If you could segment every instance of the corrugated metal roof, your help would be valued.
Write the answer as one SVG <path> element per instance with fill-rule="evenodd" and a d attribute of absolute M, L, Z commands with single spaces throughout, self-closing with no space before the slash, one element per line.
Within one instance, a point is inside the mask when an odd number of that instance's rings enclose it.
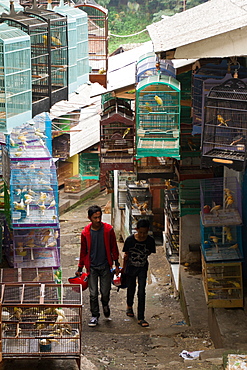
<path fill-rule="evenodd" d="M 149 33 L 153 43 L 155 52 L 167 51 L 202 40 L 203 40 L 238 29 L 247 25 L 247 0 L 212 0 L 170 17 L 166 17 L 162 20 L 146 27 Z"/>

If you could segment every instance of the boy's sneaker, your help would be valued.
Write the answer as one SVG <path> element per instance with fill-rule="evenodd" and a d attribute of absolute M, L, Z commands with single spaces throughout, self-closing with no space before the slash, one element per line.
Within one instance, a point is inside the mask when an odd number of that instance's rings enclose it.
<path fill-rule="evenodd" d="M 98 318 L 96 317 L 92 317 L 88 323 L 88 326 L 93 327 L 97 325 L 98 323 Z"/>
<path fill-rule="evenodd" d="M 107 306 L 103 306 L 103 312 L 105 317 L 108 318 L 110 317 L 110 309 L 108 305 Z"/>

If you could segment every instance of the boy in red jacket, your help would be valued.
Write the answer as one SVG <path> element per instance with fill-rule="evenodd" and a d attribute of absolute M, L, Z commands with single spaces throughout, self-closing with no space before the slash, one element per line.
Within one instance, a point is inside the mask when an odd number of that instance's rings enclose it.
<path fill-rule="evenodd" d="M 98 290 L 98 280 L 100 284 L 101 301 L 102 303 L 104 316 L 108 318 L 110 315 L 110 310 L 109 305 L 111 285 L 111 269 L 114 261 L 117 275 L 119 272 L 119 261 L 118 263 L 119 253 L 115 233 L 112 226 L 101 221 L 102 215 L 102 211 L 100 207 L 95 205 L 88 208 L 88 217 L 91 222 L 82 230 L 81 237 L 81 246 L 79 263 L 76 275 L 80 275 L 84 266 L 89 274 L 88 279 L 88 283 L 90 295 L 90 308 L 92 316 L 88 324 L 89 326 L 93 327 L 98 324 L 98 319 L 100 315 L 99 311 Z"/>

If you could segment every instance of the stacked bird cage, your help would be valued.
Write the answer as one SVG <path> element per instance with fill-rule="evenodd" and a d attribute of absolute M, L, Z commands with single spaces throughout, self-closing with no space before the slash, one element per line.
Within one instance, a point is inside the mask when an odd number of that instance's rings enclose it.
<path fill-rule="evenodd" d="M 203 285 L 207 303 L 208 307 L 230 308 L 243 307 L 243 289 L 242 270 L 242 266 L 241 262 L 232 262 L 228 263 L 222 262 L 206 263 L 204 257 L 202 257 L 202 269 Z"/>
<path fill-rule="evenodd" d="M 10 132 L 13 127 L 15 127 L 17 120 L 21 124 L 32 118 L 32 101 L 31 78 L 31 70 L 30 63 L 31 53 L 30 36 L 21 30 L 11 27 L 6 24 L 0 24 L 0 49 L 1 87 L 0 101 L 1 105 L 0 114 L 0 131 L 5 133 Z"/>
<path fill-rule="evenodd" d="M 103 104 L 102 103 L 103 109 L 100 122 L 100 159 L 102 171 L 120 170 L 133 171 L 134 169 L 134 122 L 133 113 L 129 101 L 125 99 L 115 98 L 108 100 Z"/>
<path fill-rule="evenodd" d="M 205 272 L 203 276 L 206 297 L 211 307 L 243 307 L 242 288 L 241 263 L 243 261 L 242 232 L 241 189 L 236 177 L 226 177 L 224 178 L 214 178 L 201 180 L 200 190 L 201 194 L 201 246 L 203 263 Z M 232 271 L 238 270 L 237 280 L 234 273 L 225 280 L 224 274 L 216 276 L 211 275 L 211 271 Z"/>
<path fill-rule="evenodd" d="M 139 82 L 136 89 L 136 159 L 144 157 L 168 157 L 180 159 L 179 148 L 180 124 L 180 83 L 171 77 L 160 75 L 146 78 Z"/>
<path fill-rule="evenodd" d="M 1 328 L 0 332 L 2 346 L 1 350 L 3 359 L 40 358 L 76 359 L 79 368 L 81 368 L 81 343 L 82 321 L 82 291 L 80 285 L 74 286 L 67 284 L 31 283 L 3 283 L 1 286 Z M 74 291 L 76 286 L 80 293 Z"/>
<path fill-rule="evenodd" d="M 168 60 L 158 60 L 156 54 L 152 52 L 149 52 L 149 53 L 142 55 L 137 62 L 136 67 L 136 81 L 137 83 L 146 78 L 150 76 L 156 76 L 160 74 L 163 74 L 175 78 L 176 74 L 172 61 Z"/>
<path fill-rule="evenodd" d="M 202 166 L 215 166 L 224 165 L 237 171 L 241 171 L 245 168 L 246 160 L 247 114 L 247 86 L 245 82 L 236 78 L 232 78 L 219 85 L 212 88 L 206 97 L 205 112 L 205 120 L 203 129 L 202 146 Z"/>
<path fill-rule="evenodd" d="M 118 208 L 124 210 L 126 205 L 127 197 L 127 186 L 126 182 L 129 181 L 135 181 L 137 177 L 137 174 L 134 172 L 130 171 L 119 171 L 118 180 Z"/>
<path fill-rule="evenodd" d="M 58 211 L 58 187 L 56 169 L 54 165 L 50 153 L 41 138 L 42 133 L 32 125 L 26 124 L 14 129 L 8 137 L 7 144 L 9 159 L 9 171 L 6 171 L 5 183 L 9 185 L 10 199 L 10 209 L 11 215 L 9 224 L 6 223 L 6 256 L 10 265 L 16 267 L 59 267 L 60 263 L 59 248 L 60 250 L 60 243 Z M 7 241 L 12 238 L 12 242 Z"/>
<path fill-rule="evenodd" d="M 99 180 L 100 167 L 99 166 L 99 157 L 98 153 L 92 153 L 82 152 L 84 153 L 80 153 L 79 160 L 79 173 L 82 180 L 92 179 Z"/>
<path fill-rule="evenodd" d="M 75 175 L 77 176 L 73 176 L 67 179 L 65 179 L 64 186 L 64 192 L 67 193 L 77 193 L 81 191 L 82 189 L 82 181 L 80 175 Z"/>
<path fill-rule="evenodd" d="M 200 214 L 200 180 L 198 179 L 190 179 L 182 181 L 179 184 L 179 212 L 181 217 L 185 215 L 191 214 Z"/>
<path fill-rule="evenodd" d="M 178 184 L 172 181 L 167 181 L 164 192 L 164 203 L 165 225 L 165 231 L 164 235 L 165 239 L 165 249 L 168 260 L 171 262 L 175 261 L 178 262 L 179 250 L 179 191 Z"/>
<path fill-rule="evenodd" d="M 150 233 L 152 233 L 152 223 L 153 219 L 152 204 L 152 196 L 149 188 L 149 184 L 145 181 L 127 181 L 127 201 L 126 205 L 128 209 L 127 213 L 129 221 L 129 231 L 131 235 L 135 230 L 139 219 L 148 219 L 150 222 Z"/>

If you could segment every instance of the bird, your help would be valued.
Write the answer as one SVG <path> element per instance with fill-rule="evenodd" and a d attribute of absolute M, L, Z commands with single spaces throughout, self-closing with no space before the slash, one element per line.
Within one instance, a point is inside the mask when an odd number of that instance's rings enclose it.
<path fill-rule="evenodd" d="M 211 277 L 212 278 L 208 278 L 207 281 L 210 282 L 214 283 L 218 283 L 220 282 L 215 279 Z"/>
<path fill-rule="evenodd" d="M 47 198 L 47 194 L 43 192 L 40 193 L 39 201 L 42 202 L 46 200 Z"/>
<path fill-rule="evenodd" d="M 229 249 L 237 249 L 238 247 L 238 243 L 237 243 L 233 245 L 228 248 Z"/>
<path fill-rule="evenodd" d="M 15 142 L 11 137 L 10 139 L 10 144 L 11 146 L 15 146 Z"/>
<path fill-rule="evenodd" d="M 227 241 L 229 242 L 233 241 L 233 238 L 230 227 L 225 226 L 223 229 L 224 233 L 226 236 Z"/>
<path fill-rule="evenodd" d="M 55 45 L 60 46 L 62 45 L 61 41 L 57 38 L 53 36 L 51 36 L 51 43 Z M 48 38 L 47 35 L 42 35 L 44 41 L 44 45 L 47 46 L 48 42 Z"/>
<path fill-rule="evenodd" d="M 162 105 L 163 105 L 163 100 L 157 95 L 155 95 L 154 98 L 157 103 L 157 104 Z"/>
<path fill-rule="evenodd" d="M 130 130 L 129 126 L 128 129 L 127 127 L 123 134 L 122 138 L 125 138 L 130 131 Z"/>
<path fill-rule="evenodd" d="M 210 212 L 213 213 L 211 212 L 215 211 L 217 212 L 221 207 L 221 205 L 215 205 L 215 206 L 211 208 Z"/>
<path fill-rule="evenodd" d="M 240 283 L 239 283 L 235 281 L 227 281 L 227 283 L 232 284 L 237 288 L 241 288 L 241 287 Z"/>
<path fill-rule="evenodd" d="M 231 120 L 230 119 L 226 120 L 220 115 L 218 113 L 217 118 L 218 122 L 221 122 L 217 125 L 220 126 L 222 126 L 223 125 L 227 127 L 228 127 L 228 126 L 227 122 Z"/>
<path fill-rule="evenodd" d="M 210 236 L 210 238 L 215 245 L 216 251 L 218 253 L 219 253 L 218 240 L 220 239 L 216 236 Z"/>
<path fill-rule="evenodd" d="M 55 199 L 53 199 L 50 204 L 47 208 L 48 209 L 53 207 L 57 204 L 56 203 Z"/>
<path fill-rule="evenodd" d="M 46 208 L 45 203 L 44 205 L 44 201 L 41 205 L 39 203 L 38 205 L 41 211 L 42 215 L 44 215 Z"/>
<path fill-rule="evenodd" d="M 99 74 L 105 74 L 106 72 L 107 71 L 103 68 L 100 68 L 98 71 Z"/>
<path fill-rule="evenodd" d="M 21 199 L 20 203 L 19 203 L 15 201 L 13 202 L 14 206 L 15 209 L 18 210 L 24 210 L 25 209 L 25 205 L 23 199 Z"/>
<path fill-rule="evenodd" d="M 145 103 L 145 108 L 150 112 L 152 112 L 152 108 L 150 106 L 148 102 Z"/>
<path fill-rule="evenodd" d="M 191 151 L 196 151 L 196 146 L 192 139 L 188 138 L 187 142 L 189 147 Z"/>

